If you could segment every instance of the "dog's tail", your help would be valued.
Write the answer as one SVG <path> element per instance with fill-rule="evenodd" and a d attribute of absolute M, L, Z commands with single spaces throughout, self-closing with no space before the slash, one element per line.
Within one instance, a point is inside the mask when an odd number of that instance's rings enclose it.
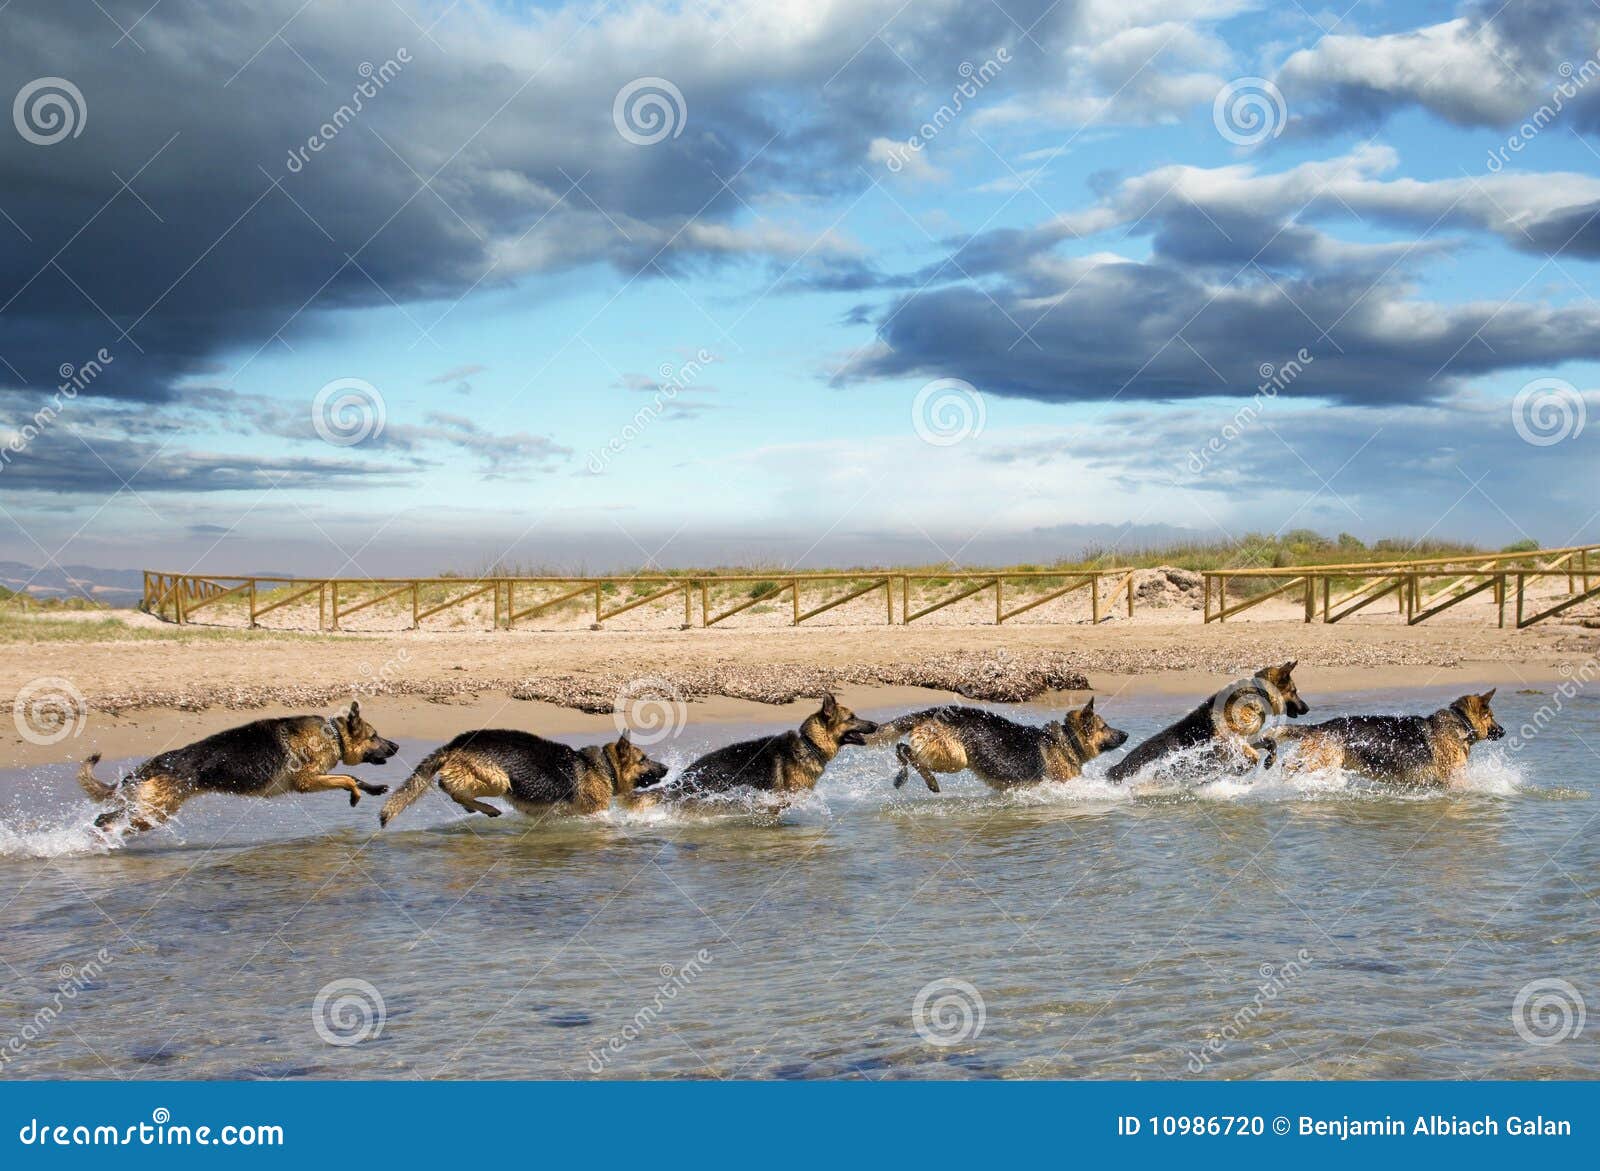
<path fill-rule="evenodd" d="M 396 816 L 425 793 L 445 757 L 445 749 L 441 748 L 429 754 L 421 760 L 405 783 L 398 788 L 386 801 L 380 813 L 380 826 L 386 826 Z"/>
<path fill-rule="evenodd" d="M 904 715 L 888 721 L 881 722 L 873 732 L 863 734 L 867 745 L 878 746 L 892 742 L 913 729 L 919 723 L 928 718 L 928 712 L 916 712 Z"/>
<path fill-rule="evenodd" d="M 108 800 L 117 793 L 117 785 L 104 783 L 94 775 L 94 769 L 101 759 L 101 754 L 95 753 L 86 758 L 80 766 L 77 776 L 80 785 L 88 796 L 94 801 L 101 802 Z"/>

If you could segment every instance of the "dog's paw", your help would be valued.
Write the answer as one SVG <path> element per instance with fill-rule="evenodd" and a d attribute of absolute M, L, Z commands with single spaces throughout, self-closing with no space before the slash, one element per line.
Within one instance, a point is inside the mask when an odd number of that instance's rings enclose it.
<path fill-rule="evenodd" d="M 485 811 L 487 816 L 496 818 L 501 816 L 503 811 L 497 808 L 490 806 L 486 806 Z"/>
<path fill-rule="evenodd" d="M 895 776 L 893 782 L 894 787 L 898 789 L 904 787 L 908 779 L 908 768 L 902 767 Z"/>
<path fill-rule="evenodd" d="M 366 794 L 375 796 L 386 794 L 389 790 L 389 786 L 381 784 L 358 782 L 359 788 Z"/>
<path fill-rule="evenodd" d="M 353 807 L 358 805 L 361 798 L 361 795 L 359 791 L 351 791 L 349 804 Z"/>

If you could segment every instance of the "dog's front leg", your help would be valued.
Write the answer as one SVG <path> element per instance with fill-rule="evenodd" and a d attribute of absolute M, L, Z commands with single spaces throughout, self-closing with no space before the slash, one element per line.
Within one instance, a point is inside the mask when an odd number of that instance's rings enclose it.
<path fill-rule="evenodd" d="M 362 789 L 353 777 L 337 774 L 318 774 L 296 780 L 295 787 L 298 792 L 306 793 L 339 789 L 348 792 L 351 806 L 355 806 L 359 803 L 362 793 Z"/>

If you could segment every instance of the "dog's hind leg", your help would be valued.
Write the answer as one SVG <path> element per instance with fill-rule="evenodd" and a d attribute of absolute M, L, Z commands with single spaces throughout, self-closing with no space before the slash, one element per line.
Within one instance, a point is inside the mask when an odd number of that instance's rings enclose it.
<path fill-rule="evenodd" d="M 124 786 L 120 793 L 123 799 L 119 807 L 98 816 L 95 821 L 96 828 L 109 831 L 120 828 L 119 821 L 133 832 L 146 832 L 163 823 L 175 814 L 184 801 L 194 794 L 172 777 L 158 775 Z"/>
<path fill-rule="evenodd" d="M 907 778 L 906 765 L 915 768 L 931 792 L 937 793 L 941 791 L 937 777 L 922 761 L 910 745 L 902 741 L 896 747 L 896 754 L 902 765 L 901 769 L 895 780 L 896 787 L 902 786 Z"/>
<path fill-rule="evenodd" d="M 509 786 L 495 784 L 493 778 L 488 778 L 465 762 L 461 761 L 451 761 L 439 768 L 438 783 L 441 790 L 464 809 L 498 818 L 504 811 L 477 799 L 481 795 L 506 791 Z"/>

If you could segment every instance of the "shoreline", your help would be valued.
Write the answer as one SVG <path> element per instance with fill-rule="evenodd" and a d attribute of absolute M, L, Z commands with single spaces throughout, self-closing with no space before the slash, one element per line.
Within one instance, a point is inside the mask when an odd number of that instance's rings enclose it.
<path fill-rule="evenodd" d="M 270 700 L 248 708 L 221 705 L 176 707 L 158 704 L 86 712 L 77 734 L 51 744 L 36 744 L 15 735 L 0 761 L 0 767 L 33 767 L 76 762 L 94 751 L 113 759 L 148 756 L 251 720 L 316 712 L 335 712 L 347 698 L 324 704 L 287 703 Z M 361 696 L 364 712 L 382 734 L 442 742 L 469 728 L 512 727 L 548 736 L 609 738 L 618 727 L 612 707 L 598 713 L 540 699 L 522 698 L 505 689 L 480 687 L 445 697 L 398 693 Z M 1093 675 L 1083 687 L 1044 688 L 1019 701 L 987 701 L 949 689 L 893 684 L 841 684 L 836 691 L 843 703 L 866 716 L 877 717 L 944 703 L 1016 702 L 1029 707 L 1066 708 L 1097 697 L 1103 710 L 1120 699 L 1143 701 L 1171 698 L 1172 715 L 1228 683 L 1233 672 L 1177 671 Z M 1305 695 L 1330 698 L 1364 691 L 1417 689 L 1460 690 L 1546 688 L 1570 677 L 1558 665 L 1537 663 L 1497 664 L 1475 663 L 1420 671 L 1412 667 L 1319 667 L 1302 663 L 1295 675 Z M 816 707 L 810 696 L 777 702 L 718 694 L 687 695 L 676 715 L 644 698 L 633 726 L 646 732 L 652 718 L 676 719 L 685 724 L 796 725 Z"/>

